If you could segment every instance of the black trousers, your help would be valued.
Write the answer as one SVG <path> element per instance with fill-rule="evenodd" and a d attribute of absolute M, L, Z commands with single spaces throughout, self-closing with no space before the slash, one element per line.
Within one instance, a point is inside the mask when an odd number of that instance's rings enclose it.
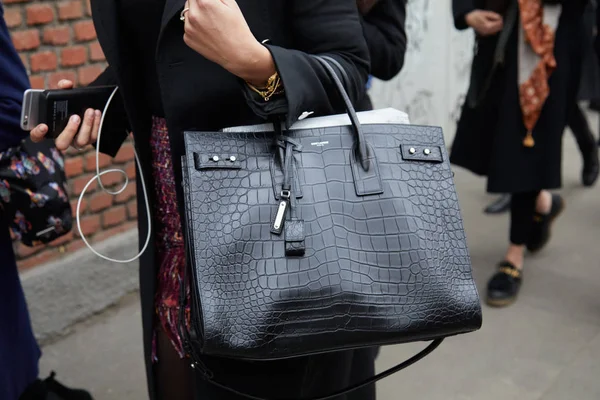
<path fill-rule="evenodd" d="M 536 207 L 536 201 L 540 192 L 527 192 L 523 193 L 517 193 L 512 195 L 511 208 L 510 242 L 515 245 L 525 245 L 529 238 L 533 227 Z"/>
<path fill-rule="evenodd" d="M 310 356 L 306 358 L 264 362 L 244 362 L 206 357 L 205 361 L 208 367 L 214 374 L 214 380 L 245 393 L 269 399 L 298 399 L 322 396 L 347 387 L 372 376 L 374 372 L 374 349 L 360 349 Z M 196 379 L 196 399 L 209 400 L 247 400 L 247 399 L 216 387 L 202 379 Z M 335 400 L 375 400 L 375 387 L 373 386 L 348 395 L 336 397 Z"/>
<path fill-rule="evenodd" d="M 596 140 L 593 135 L 584 112 L 579 105 L 576 104 L 569 113 L 568 124 L 574 135 L 581 153 L 585 156 L 595 149 L 596 144 Z"/>

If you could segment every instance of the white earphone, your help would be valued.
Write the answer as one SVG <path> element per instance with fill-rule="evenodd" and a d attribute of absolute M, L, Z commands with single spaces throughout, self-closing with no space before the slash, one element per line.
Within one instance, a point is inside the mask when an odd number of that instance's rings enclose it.
<path fill-rule="evenodd" d="M 96 149 L 96 175 L 92 177 L 84 187 L 82 192 L 78 200 L 76 212 L 77 226 L 81 237 L 87 247 L 97 256 L 108 261 L 123 264 L 132 262 L 140 258 L 147 248 L 149 244 L 151 236 L 151 217 L 148 194 L 140 162 L 137 153 L 134 148 L 136 162 L 141 181 L 146 210 L 148 229 L 146 240 L 142 250 L 135 256 L 126 260 L 119 260 L 108 257 L 97 252 L 88 241 L 82 231 L 80 214 L 81 204 L 86 192 L 91 184 L 96 180 L 102 190 L 109 194 L 114 196 L 123 192 L 129 183 L 129 178 L 124 170 L 114 168 L 100 172 L 99 160 L 101 137 L 105 118 L 109 107 L 112 100 L 118 91 L 118 87 L 116 87 L 109 98 L 102 113 L 98 134 Z M 125 181 L 122 187 L 116 191 L 111 191 L 105 188 L 100 177 L 112 172 L 120 173 L 125 177 Z"/>

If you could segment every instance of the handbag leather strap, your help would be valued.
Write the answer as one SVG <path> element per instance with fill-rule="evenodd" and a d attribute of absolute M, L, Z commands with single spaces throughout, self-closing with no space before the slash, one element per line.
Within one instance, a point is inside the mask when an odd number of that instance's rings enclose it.
<path fill-rule="evenodd" d="M 441 344 L 444 339 L 436 339 L 428 345 L 425 349 L 403 362 L 389 369 L 361 382 L 335 392 L 322 396 L 307 398 L 279 398 L 279 399 L 256 396 L 236 390 L 213 380 L 212 374 L 208 375 L 201 372 L 196 365 L 194 369 L 200 372 L 201 377 L 213 385 L 229 392 L 246 398 L 252 400 L 328 400 L 345 395 L 364 387 L 375 383 L 400 371 L 414 364 L 424 358 L 432 352 Z"/>
<path fill-rule="evenodd" d="M 424 349 L 412 357 L 372 377 L 337 391 L 321 396 L 300 399 L 288 398 L 278 398 L 280 399 L 262 397 L 239 391 L 229 386 L 216 381 L 213 373 L 203 363 L 200 355 L 193 345 L 192 334 L 187 326 L 184 310 L 188 300 L 186 294 L 186 285 L 190 264 L 187 263 L 180 285 L 180 301 L 179 324 L 180 334 L 183 340 L 184 349 L 191 359 L 191 366 L 197 372 L 198 376 L 213 385 L 226 391 L 251 400 L 329 400 L 347 394 L 364 387 L 375 383 L 400 371 L 418 362 L 430 354 L 443 342 L 443 338 L 434 340 Z M 342 66 L 334 59 L 328 56 L 313 56 L 328 72 L 345 104 L 354 129 L 355 149 L 357 157 L 364 169 L 368 172 L 370 165 L 369 149 L 353 105 L 340 79 L 331 64 L 336 66 L 345 81 L 348 85 L 348 75 Z M 186 238 L 185 243 L 187 256 L 191 257 L 190 251 L 191 247 Z M 184 168 L 186 164 L 185 157 L 181 157 Z M 183 217 L 184 230 L 187 219 Z M 184 175 L 184 185 L 188 183 Z"/>
<path fill-rule="evenodd" d="M 347 82 L 348 79 L 346 71 L 344 69 L 336 60 L 329 56 L 323 56 L 313 55 L 312 57 L 322 65 L 332 80 L 340 96 L 344 103 L 353 128 L 356 157 L 365 171 L 369 171 L 371 155 L 369 153 L 369 149 L 360 123 L 354 107 L 345 89 L 343 84 L 333 68 L 331 64 L 336 65 Z"/>

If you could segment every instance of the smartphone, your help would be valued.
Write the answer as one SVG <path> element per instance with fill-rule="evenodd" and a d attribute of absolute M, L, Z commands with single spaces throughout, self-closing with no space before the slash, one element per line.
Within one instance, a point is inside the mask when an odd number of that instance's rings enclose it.
<path fill-rule="evenodd" d="M 85 111 L 90 108 L 103 111 L 108 101 L 116 86 L 98 86 L 72 89 L 58 90 L 45 90 L 29 89 L 24 92 L 21 120 L 21 128 L 26 131 L 30 131 L 39 124 L 43 123 L 47 125 L 49 129 L 46 138 L 56 138 L 64 129 L 67 125 L 70 117 L 76 114 L 83 118 Z"/>

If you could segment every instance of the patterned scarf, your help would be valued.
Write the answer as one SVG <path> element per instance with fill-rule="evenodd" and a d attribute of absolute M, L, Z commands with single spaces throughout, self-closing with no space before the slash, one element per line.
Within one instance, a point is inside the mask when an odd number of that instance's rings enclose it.
<path fill-rule="evenodd" d="M 561 5 L 544 5 L 542 0 L 518 0 L 521 19 L 521 26 L 519 40 L 519 85 L 520 103 L 527 134 L 523 141 L 524 147 L 532 147 L 536 145 L 533 136 L 533 131 L 540 117 L 544 105 L 550 93 L 548 80 L 557 66 L 556 60 L 554 56 L 555 34 L 559 21 L 562 9 Z"/>

